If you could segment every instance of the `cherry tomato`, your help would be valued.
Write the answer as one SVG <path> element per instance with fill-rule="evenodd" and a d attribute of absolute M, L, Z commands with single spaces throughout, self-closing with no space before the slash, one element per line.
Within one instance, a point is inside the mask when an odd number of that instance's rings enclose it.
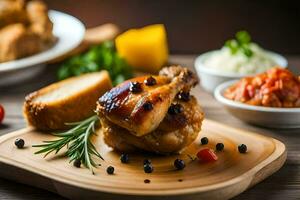
<path fill-rule="evenodd" d="M 206 148 L 208 149 L 203 149 L 198 152 L 197 155 L 198 159 L 205 162 L 210 162 L 215 161 L 219 158 L 217 156 L 212 149 L 210 149 Z"/>
<path fill-rule="evenodd" d="M 2 121 L 3 121 L 5 113 L 4 109 L 2 105 L 0 105 L 0 125 Z"/>

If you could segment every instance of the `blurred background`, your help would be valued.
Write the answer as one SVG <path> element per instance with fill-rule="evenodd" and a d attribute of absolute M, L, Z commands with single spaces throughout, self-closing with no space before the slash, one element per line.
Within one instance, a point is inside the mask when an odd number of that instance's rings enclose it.
<path fill-rule="evenodd" d="M 87 27 L 91 27 L 109 22 L 114 23 L 120 26 L 122 30 L 126 30 L 130 28 L 139 27 L 155 23 L 162 23 L 166 26 L 168 33 L 169 46 L 172 53 L 181 53 L 185 54 L 192 53 L 200 53 L 221 47 L 227 38 L 232 38 L 237 31 L 244 29 L 250 33 L 254 41 L 258 43 L 263 47 L 284 54 L 300 54 L 300 1 L 284 0 L 214 0 L 197 0 L 191 1 L 166 0 L 162 1 L 158 0 L 84 0 L 45 0 L 50 9 L 54 9 L 66 12 L 75 16 L 84 22 Z"/>

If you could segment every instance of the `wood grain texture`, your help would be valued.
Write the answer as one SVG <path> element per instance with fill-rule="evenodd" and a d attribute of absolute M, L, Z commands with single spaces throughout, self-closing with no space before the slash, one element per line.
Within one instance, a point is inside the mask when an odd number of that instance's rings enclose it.
<path fill-rule="evenodd" d="M 95 175 L 85 168 L 78 169 L 69 164 L 66 158 L 59 155 L 44 159 L 42 155 L 33 155 L 38 149 L 30 147 L 34 144 L 38 144 L 44 141 L 55 139 L 51 135 L 33 130 L 33 128 L 27 128 L 0 137 L 0 176 L 56 192 L 65 197 L 74 199 L 91 198 L 99 198 L 105 193 L 112 198 L 118 198 L 122 195 L 126 198 L 144 199 L 146 197 L 161 197 L 171 196 L 176 199 L 195 197 L 199 198 L 220 199 L 228 199 L 240 193 L 274 173 L 282 166 L 286 158 L 286 153 L 284 144 L 275 139 L 236 129 L 209 120 L 205 120 L 200 134 L 196 141 L 179 155 L 160 156 L 142 153 L 130 154 L 129 164 L 122 164 L 119 159 L 120 155 L 104 144 L 100 130 L 94 144 L 105 161 L 99 161 L 102 165 L 95 170 Z M 189 157 L 195 157 L 199 149 L 210 148 L 214 149 L 217 142 L 225 143 L 225 150 L 217 153 L 219 160 L 212 163 L 202 163 Z M 154 172 L 150 174 L 143 173 L 142 163 L 145 158 L 150 158 L 154 167 Z M 185 160 L 187 167 L 181 171 L 175 170 L 173 163 L 176 158 Z M 13 145 L 15 138 L 23 138 L 26 142 L 25 149 L 18 149 Z M 246 154 L 239 154 L 237 147 L 240 143 L 245 143 L 249 149 Z M 115 166 L 115 175 L 108 175 L 105 168 L 110 165 Z M 209 145 L 200 145 L 200 140 L 202 136 L 209 137 Z M 23 174 L 32 173 L 31 178 L 25 178 Z M 143 182 L 148 178 L 151 182 L 147 184 Z M 6 173 L 9 169 L 10 174 Z"/>
<path fill-rule="evenodd" d="M 213 97 L 201 89 L 201 87 L 197 87 L 193 92 L 198 94 L 206 115 L 206 118 L 211 119 L 236 127 L 248 130 L 262 133 L 267 136 L 271 136 L 280 140 L 286 144 L 288 154 L 286 163 L 277 173 L 238 196 L 233 199 L 258 199 L 263 197 L 266 199 L 297 199 L 300 195 L 300 156 L 299 142 L 300 144 L 299 130 L 278 130 L 255 127 L 244 123 L 238 120 L 225 111 L 221 105 L 215 101 Z M 49 84 L 55 81 L 55 73 L 58 65 L 49 65 L 45 72 L 40 76 L 17 86 L 11 87 L 0 88 L 0 103 L 3 104 L 7 112 L 3 125 L 0 126 L 0 135 L 25 127 L 25 123 L 22 116 L 22 104 L 26 94 Z M 43 190 L 2 179 L 0 179 L 0 199 L 21 199 L 25 200 L 38 199 L 64 199 L 55 194 Z M 175 55 L 170 58 L 171 62 L 187 66 L 193 67 L 194 55 Z M 290 68 L 295 72 L 300 73 L 300 56 L 288 56 Z"/>

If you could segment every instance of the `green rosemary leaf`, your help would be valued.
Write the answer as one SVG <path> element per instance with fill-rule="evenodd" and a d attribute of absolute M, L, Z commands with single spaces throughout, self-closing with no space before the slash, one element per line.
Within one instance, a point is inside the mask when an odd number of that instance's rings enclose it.
<path fill-rule="evenodd" d="M 87 128 L 85 135 L 84 142 L 85 140 L 84 145 L 84 162 L 85 160 L 84 164 L 86 167 L 92 170 L 92 165 L 93 167 L 91 160 L 91 156 L 89 152 L 88 146 L 88 142 L 92 127 L 94 124 L 95 123 L 90 123 L 88 127 Z"/>
<path fill-rule="evenodd" d="M 101 159 L 104 160 L 104 159 L 99 153 L 96 149 L 95 147 L 92 143 L 88 143 L 90 144 L 90 149 L 93 153 L 95 155 Z"/>
<path fill-rule="evenodd" d="M 43 143 L 54 143 L 56 141 L 43 141 Z M 42 145 L 46 145 L 48 144 L 44 144 Z M 41 145 L 37 145 L 35 146 L 39 146 Z"/>
<path fill-rule="evenodd" d="M 65 125 L 70 126 L 74 126 L 82 124 L 82 122 L 67 122 L 69 123 L 65 123 Z"/>
<path fill-rule="evenodd" d="M 97 114 L 93 116 L 88 118 L 80 122 L 66 123 L 66 124 L 71 126 L 71 128 L 65 132 L 55 133 L 51 134 L 60 138 L 55 140 L 49 141 L 43 141 L 43 144 L 33 145 L 33 147 L 42 148 L 34 154 L 44 154 L 44 158 L 51 153 L 58 154 L 65 146 L 67 149 L 65 154 L 69 159 L 70 164 L 75 160 L 79 159 L 84 166 L 91 170 L 94 175 L 93 167 L 97 167 L 97 165 L 93 158 L 93 155 L 103 160 L 103 158 L 96 149 L 90 140 L 91 135 L 95 134 L 99 121 Z"/>

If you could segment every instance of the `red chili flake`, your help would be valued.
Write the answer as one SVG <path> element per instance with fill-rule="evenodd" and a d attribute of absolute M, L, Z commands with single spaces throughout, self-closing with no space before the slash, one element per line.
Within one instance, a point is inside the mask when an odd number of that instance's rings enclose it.
<path fill-rule="evenodd" d="M 197 155 L 198 159 L 205 162 L 209 162 L 218 160 L 218 157 L 217 156 L 212 149 L 210 149 L 206 148 L 208 149 L 203 149 L 198 152 Z"/>
<path fill-rule="evenodd" d="M 3 107 L 0 103 L 0 124 L 1 124 L 4 118 L 5 114 L 5 112 Z"/>

